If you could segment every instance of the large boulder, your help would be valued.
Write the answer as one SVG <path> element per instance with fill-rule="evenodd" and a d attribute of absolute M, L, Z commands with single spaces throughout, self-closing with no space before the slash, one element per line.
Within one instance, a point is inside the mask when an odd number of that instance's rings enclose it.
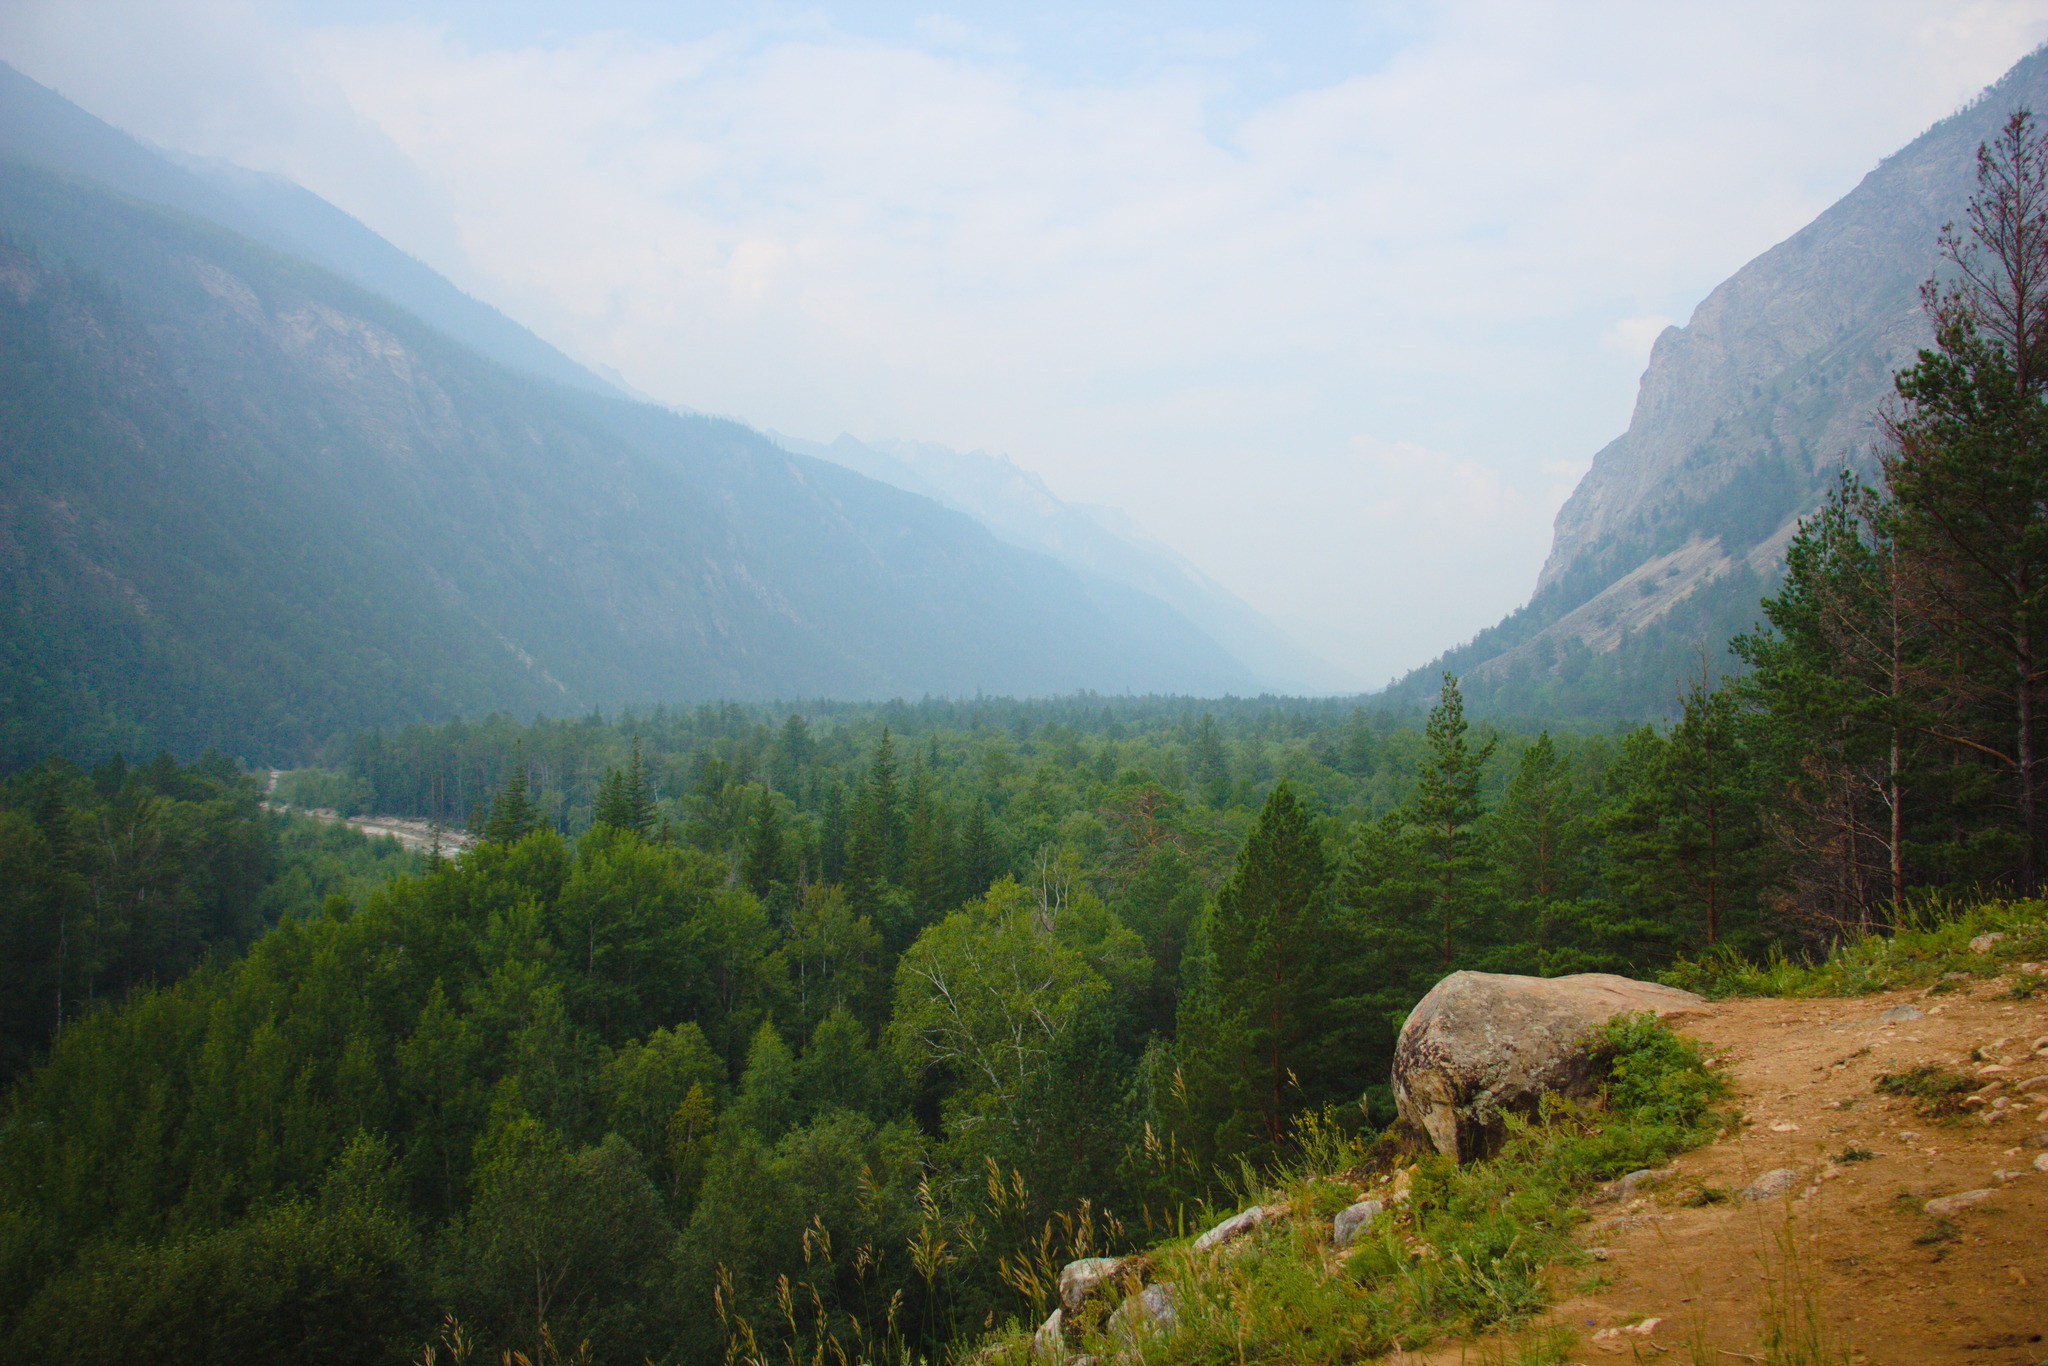
<path fill-rule="evenodd" d="M 1437 1151 L 1460 1162 L 1494 1152 L 1505 1134 L 1505 1114 L 1534 1114 L 1545 1092 L 1584 1098 L 1600 1081 L 1587 1049 L 1587 1034 L 1619 1013 L 1648 1011 L 1662 1018 L 1705 1012 L 1705 1000 L 1690 992 L 1604 973 L 1547 978 L 1459 971 L 1443 979 L 1415 1007 L 1402 1027 L 1394 1055 L 1392 1084 L 1400 1117 L 1425 1133 Z"/>

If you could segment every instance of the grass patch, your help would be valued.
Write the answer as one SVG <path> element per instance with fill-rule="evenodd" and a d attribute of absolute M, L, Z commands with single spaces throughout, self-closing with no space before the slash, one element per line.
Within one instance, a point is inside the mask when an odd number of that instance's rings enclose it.
<path fill-rule="evenodd" d="M 1727 1086 L 1694 1045 L 1648 1015 L 1612 1020 L 1592 1042 L 1607 1077 L 1602 1098 L 1585 1104 L 1552 1098 L 1534 1120 L 1509 1118 L 1507 1139 L 1496 1157 L 1462 1166 L 1432 1155 L 1408 1168 L 1406 1199 L 1391 1200 L 1394 1184 L 1371 1185 L 1370 1193 L 1393 1206 L 1343 1255 L 1331 1248 L 1327 1214 L 1360 1196 L 1358 1185 L 1329 1179 L 1357 1154 L 1324 1134 L 1300 1143 L 1305 1158 L 1272 1189 L 1246 1195 L 1266 1203 L 1284 1199 L 1293 1213 L 1221 1251 L 1197 1253 L 1186 1240 L 1150 1250 L 1151 1281 L 1173 1285 L 1174 1322 L 1169 1332 L 1133 1333 L 1111 1314 L 1071 1346 L 1105 1360 L 1138 1347 L 1149 1366 L 1221 1366 L 1232 1363 L 1358 1360 L 1454 1334 L 1509 1330 L 1481 1348 L 1485 1360 L 1555 1362 L 1568 1356 L 1571 1338 L 1547 1332 L 1514 1336 L 1548 1301 L 1547 1269 L 1577 1253 L 1570 1233 L 1586 1216 L 1577 1202 L 1596 1185 L 1707 1142 L 1729 1123 L 1715 1108 Z M 1025 1360 L 1026 1342 L 1017 1336 L 991 1345 L 990 1359 Z"/>
<path fill-rule="evenodd" d="M 1952 1117 L 1964 1112 L 1963 1098 L 1979 1086 L 1977 1079 L 1933 1064 L 1922 1064 L 1904 1072 L 1882 1074 L 1874 1084 L 1874 1089 L 1884 1095 L 1912 1100 L 1916 1116 L 1933 1119 Z"/>
<path fill-rule="evenodd" d="M 1859 1163 L 1874 1160 L 1877 1154 L 1871 1149 L 1855 1146 L 1845 1148 L 1835 1159 L 1838 1163 L 1845 1164 Z"/>
<path fill-rule="evenodd" d="M 1930 896 L 1908 910 L 1897 924 L 1865 937 L 1842 942 L 1811 961 L 1779 955 L 1758 964 L 1727 948 L 1674 964 L 1660 980 L 1714 999 L 1750 996 L 1799 998 L 1856 996 L 1903 989 L 1926 990 L 1935 995 L 1953 991 L 1969 974 L 1998 975 L 2011 963 L 2048 958 L 2048 903 L 2038 899 L 1964 904 Z M 1983 953 L 1971 949 L 1971 940 L 2000 934 Z"/>

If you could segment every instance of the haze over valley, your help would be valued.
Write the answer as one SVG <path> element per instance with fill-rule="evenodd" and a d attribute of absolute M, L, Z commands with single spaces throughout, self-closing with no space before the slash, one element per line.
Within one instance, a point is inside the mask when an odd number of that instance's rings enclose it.
<path fill-rule="evenodd" d="M 1554 1365 L 1628 1353 L 1839 1366 L 2036 1362 L 2048 1265 L 2048 367 L 2048 19 L 2029 3 L 1172 5 L 899 7 L 527 0 L 32 0 L 0 9 L 0 1361 L 398 1366 L 1329 1366 L 1464 1359 Z"/>

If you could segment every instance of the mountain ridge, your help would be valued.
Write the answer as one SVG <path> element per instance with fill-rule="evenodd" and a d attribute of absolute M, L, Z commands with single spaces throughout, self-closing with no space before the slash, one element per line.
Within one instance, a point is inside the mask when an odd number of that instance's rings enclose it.
<path fill-rule="evenodd" d="M 0 477 L 0 694 L 10 699 L 0 758 L 18 765 L 53 747 L 91 754 L 151 745 L 290 759 L 339 731 L 503 710 L 573 713 L 590 707 L 714 698 L 1073 692 L 1243 692 L 1256 684 L 1225 652 L 1164 604 L 1000 543 L 967 516 L 779 447 L 748 428 L 550 383 L 482 356 L 384 297 L 219 225 L 16 161 L 0 162 L 0 330 L 9 349 L 0 425 L 16 459 Z"/>
<path fill-rule="evenodd" d="M 1429 694 L 1445 671 L 1461 674 L 1475 706 L 1490 712 L 1622 717 L 1670 714 L 1684 675 L 1761 617 L 1755 600 L 1773 578 L 1800 517 L 1814 511 L 1840 469 L 1875 474 L 1876 414 L 1892 393 L 1891 378 L 1931 339 L 1917 291 L 1940 265 L 1935 240 L 1942 223 L 1959 215 L 1974 184 L 1974 151 L 2016 107 L 2048 108 L 2048 51 L 2036 50 L 1975 99 L 1882 161 L 1833 205 L 1712 289 L 1685 324 L 1657 337 L 1627 430 L 1600 450 L 1555 519 L 1553 543 L 1529 601 L 1505 620 L 1396 683 L 1388 695 L 1409 703 Z"/>

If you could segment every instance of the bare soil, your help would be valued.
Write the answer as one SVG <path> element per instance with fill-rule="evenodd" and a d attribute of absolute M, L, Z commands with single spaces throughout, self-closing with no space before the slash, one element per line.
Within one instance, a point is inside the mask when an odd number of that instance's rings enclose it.
<path fill-rule="evenodd" d="M 2048 994 L 2026 1002 L 2001 999 L 2009 981 L 1963 983 L 1947 994 L 1899 993 L 1850 999 L 1729 1001 L 1675 1024 L 1726 1062 L 1744 1120 L 1737 1134 L 1677 1159 L 1656 1190 L 1594 1206 L 1579 1239 L 1599 1260 L 1558 1270 L 1551 1324 L 1567 1323 L 1579 1337 L 1572 1360 L 1764 1361 L 1772 1323 L 1797 1327 L 1813 1304 L 1835 1359 L 1880 1366 L 1914 1363 L 2048 1364 L 2048 1085 L 2020 1091 L 2031 1078 L 2048 1076 L 2048 1052 L 2033 1049 L 2048 1033 Z M 1930 1063 L 1999 1086 L 1967 1115 L 1931 1119 L 1916 1113 L 1916 1101 L 1878 1094 L 1878 1077 Z M 1407 1358 L 1415 1364 L 1500 1359 L 1509 1342 L 1445 1346 Z M 1798 1178 L 1777 1198 L 1746 1200 L 1739 1194 L 1757 1177 L 1778 1168 L 1796 1169 Z M 1928 1200 L 1969 1191 L 1989 1194 L 1939 1218 L 1922 1208 Z M 1879 1015 L 1904 1003 L 1925 1017 L 1886 1025 Z M 1595 1334 L 1660 1319 L 1650 1331 Z"/>

